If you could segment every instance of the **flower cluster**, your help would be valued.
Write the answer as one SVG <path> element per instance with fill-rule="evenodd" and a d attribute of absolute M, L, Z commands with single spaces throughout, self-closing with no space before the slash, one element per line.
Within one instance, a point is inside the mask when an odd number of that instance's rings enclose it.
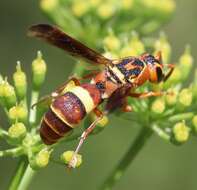
<path fill-rule="evenodd" d="M 47 166 L 49 162 L 52 153 L 54 149 L 53 147 L 48 147 L 43 144 L 38 133 L 40 125 L 40 121 L 44 111 L 46 111 L 45 106 L 39 106 L 32 108 L 28 108 L 29 103 L 27 101 L 27 86 L 28 88 L 26 73 L 22 70 L 20 62 L 17 62 L 16 71 L 13 75 L 13 79 L 14 87 L 9 83 L 7 77 L 3 78 L 1 75 L 0 80 L 0 105 L 4 110 L 6 115 L 10 126 L 7 131 L 6 128 L 0 127 L 0 138 L 4 139 L 10 146 L 15 147 L 5 150 L 0 150 L 0 157 L 7 156 L 17 157 L 20 156 L 26 156 L 30 165 L 32 169 L 36 170 Z M 30 105 L 34 104 L 38 101 L 39 93 L 40 89 L 44 82 L 47 66 L 44 60 L 43 60 L 41 52 L 38 52 L 37 57 L 32 63 L 32 79 L 33 83 L 32 86 L 31 101 Z M 62 154 L 61 159 L 59 157 L 59 162 L 63 164 L 68 162 L 69 157 L 70 153 L 69 151 Z M 79 158 L 77 163 L 77 167 L 81 164 L 82 160 L 81 155 L 78 155 Z"/>
<path fill-rule="evenodd" d="M 124 33 L 129 31 L 136 30 L 143 35 L 148 34 L 156 30 L 170 18 L 175 8 L 175 4 L 174 0 L 131 0 L 121 0 L 123 1 L 115 0 L 76 0 L 72 1 L 58 0 L 41 0 L 40 3 L 41 8 L 48 17 L 55 23 L 66 31 L 89 44 L 94 45 L 94 46 L 99 44 L 95 40 L 99 41 L 105 36 L 107 32 L 109 27 L 112 28 L 115 33 L 118 34 Z"/>

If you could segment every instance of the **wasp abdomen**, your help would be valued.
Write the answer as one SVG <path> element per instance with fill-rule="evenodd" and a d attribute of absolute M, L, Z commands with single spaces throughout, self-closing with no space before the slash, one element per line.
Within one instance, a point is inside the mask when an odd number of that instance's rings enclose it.
<path fill-rule="evenodd" d="M 84 84 L 80 86 L 77 86 L 71 89 L 63 95 L 59 97 L 52 103 L 48 112 L 44 115 L 41 126 L 40 133 L 41 137 L 43 140 L 45 144 L 52 144 L 54 143 L 66 134 L 71 130 L 76 127 L 76 125 L 80 123 L 81 120 L 85 117 L 87 113 L 91 112 L 101 101 L 101 96 L 100 92 L 96 86 L 97 85 L 88 84 Z"/>

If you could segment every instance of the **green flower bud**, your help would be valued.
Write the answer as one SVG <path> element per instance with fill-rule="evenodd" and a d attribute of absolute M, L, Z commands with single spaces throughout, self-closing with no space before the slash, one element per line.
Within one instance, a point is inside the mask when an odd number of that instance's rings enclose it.
<path fill-rule="evenodd" d="M 43 60 L 42 55 L 40 51 L 39 52 L 38 50 L 37 57 L 32 63 L 33 80 L 33 84 L 35 89 L 39 89 L 43 83 L 45 79 L 45 76 L 47 68 L 45 61 Z"/>
<path fill-rule="evenodd" d="M 172 89 L 168 91 L 168 95 L 167 93 L 165 97 L 166 103 L 166 104 L 170 106 L 174 106 L 176 104 L 177 100 L 178 93 L 177 92 L 175 89 Z"/>
<path fill-rule="evenodd" d="M 155 49 L 155 54 L 159 51 L 163 52 L 162 53 L 163 64 L 164 62 L 165 64 L 168 63 L 169 59 L 170 59 L 171 51 L 171 47 L 168 41 L 167 42 L 167 38 L 165 34 L 163 33 L 161 33 L 160 36 L 161 37 L 157 40 L 156 40 L 154 45 Z"/>
<path fill-rule="evenodd" d="M 121 49 L 120 53 L 120 57 L 125 57 L 133 55 L 133 56 L 137 56 L 145 52 L 144 44 L 142 42 L 139 38 L 138 34 L 135 32 L 133 32 L 132 35 L 132 37 L 130 41 Z"/>
<path fill-rule="evenodd" d="M 173 132 L 174 138 L 178 143 L 183 143 L 187 141 L 189 137 L 190 129 L 189 127 L 185 125 L 185 122 L 180 122 L 176 123 L 173 127 L 173 131 L 172 129 Z"/>
<path fill-rule="evenodd" d="M 193 127 L 194 129 L 194 131 L 197 135 L 197 115 L 195 115 L 192 120 Z"/>
<path fill-rule="evenodd" d="M 97 126 L 103 128 L 104 127 L 108 124 L 109 120 L 107 116 L 103 116 L 103 118 L 99 121 L 97 125 L 99 125 Z M 91 120 L 92 122 L 96 120 L 97 118 L 98 117 L 94 114 L 90 114 Z"/>
<path fill-rule="evenodd" d="M 50 12 L 55 9 L 58 4 L 58 0 L 41 0 L 40 3 L 40 5 L 41 9 L 47 12 Z"/>
<path fill-rule="evenodd" d="M 163 98 L 157 98 L 152 104 L 151 108 L 152 112 L 157 113 L 155 114 L 160 114 L 164 112 L 165 108 L 165 100 L 164 102 Z"/>
<path fill-rule="evenodd" d="M 93 7 L 95 7 L 99 5 L 102 1 L 103 0 L 89 0 L 90 5 Z"/>
<path fill-rule="evenodd" d="M 65 164 L 69 164 L 71 160 L 73 157 L 74 151 L 67 151 L 63 153 L 60 158 L 61 158 L 61 159 Z M 76 162 L 73 166 L 73 168 L 78 167 L 82 164 L 82 156 L 79 154 L 77 154 L 76 157 Z"/>
<path fill-rule="evenodd" d="M 122 5 L 123 9 L 127 10 L 132 8 L 133 4 L 134 4 L 134 0 L 122 0 Z"/>
<path fill-rule="evenodd" d="M 132 35 L 132 37 L 130 41 L 129 42 L 129 47 L 131 47 L 130 55 L 132 55 L 136 56 L 141 54 L 145 52 L 145 48 L 143 43 L 142 42 L 139 38 L 138 34 L 135 32 L 133 32 Z"/>
<path fill-rule="evenodd" d="M 13 75 L 14 84 L 16 89 L 16 93 L 19 98 L 22 99 L 25 97 L 27 89 L 27 84 L 26 75 L 21 69 L 21 67 L 20 62 L 17 62 L 16 71 Z"/>
<path fill-rule="evenodd" d="M 167 13 L 166 14 L 166 16 L 168 16 L 167 14 L 172 13 L 174 11 L 176 3 L 175 5 L 175 2 L 172 0 L 159 0 L 161 1 L 155 0 L 142 0 L 142 2 L 147 8 L 154 9 L 151 11 L 155 11 L 157 10 L 163 12 Z"/>
<path fill-rule="evenodd" d="M 18 121 L 25 122 L 27 121 L 28 111 L 26 107 L 22 104 L 18 105 L 17 105 L 11 108 L 10 108 L 8 113 L 9 117 L 10 118 L 12 122 Z"/>
<path fill-rule="evenodd" d="M 104 42 L 103 42 L 105 47 L 109 50 L 112 51 L 114 51 L 120 48 L 120 42 L 118 38 L 111 32 L 110 33 L 105 39 L 104 37 Z"/>
<path fill-rule="evenodd" d="M 192 97 L 193 99 L 192 94 L 192 93 L 191 89 L 185 88 L 186 89 L 182 89 L 180 93 L 179 92 L 178 102 L 182 105 L 186 107 L 191 105 L 192 101 Z"/>
<path fill-rule="evenodd" d="M 106 3 L 103 3 L 100 5 L 99 6 L 97 9 L 97 14 L 103 19 L 107 19 L 113 15 L 115 11 L 115 7 L 110 3 L 104 2 Z"/>
<path fill-rule="evenodd" d="M 185 49 L 184 53 L 183 54 L 180 58 L 179 63 L 180 69 L 183 71 L 181 75 L 183 81 L 184 80 L 188 78 L 186 77 L 188 77 L 192 67 L 193 63 L 193 57 L 191 55 L 190 48 L 188 45 Z"/>
<path fill-rule="evenodd" d="M 19 142 L 23 139 L 24 139 L 25 136 L 27 131 L 25 125 L 23 123 L 19 122 L 20 123 L 16 123 L 11 126 L 8 130 L 8 134 L 11 139 L 15 141 L 13 142 Z"/>
<path fill-rule="evenodd" d="M 73 1 L 72 8 L 71 6 L 72 11 L 75 16 L 80 17 L 84 15 L 88 11 L 90 7 L 88 3 L 86 1 L 82 0 L 77 0 L 79 1 Z"/>
<path fill-rule="evenodd" d="M 179 67 L 175 67 L 175 68 L 169 79 L 164 83 L 164 88 L 166 89 L 181 82 L 182 80 L 182 73 Z"/>
<path fill-rule="evenodd" d="M 40 151 L 35 157 L 34 159 L 33 157 L 30 163 L 31 167 L 36 170 L 42 168 L 46 167 L 48 165 L 50 157 L 51 151 L 49 151 L 45 149 L 44 149 Z"/>
<path fill-rule="evenodd" d="M 7 77 L 5 80 L 0 83 L 0 100 L 1 104 L 5 105 L 8 109 L 9 108 L 16 104 L 16 96 L 14 88 L 7 82 Z"/>

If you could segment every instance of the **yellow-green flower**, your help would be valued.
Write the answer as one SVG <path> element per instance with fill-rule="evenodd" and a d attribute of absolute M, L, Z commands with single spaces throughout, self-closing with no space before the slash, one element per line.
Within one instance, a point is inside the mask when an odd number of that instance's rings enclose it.
<path fill-rule="evenodd" d="M 165 100 L 164 102 L 163 98 L 157 98 L 152 104 L 151 108 L 152 112 L 157 113 L 155 114 L 160 114 L 164 112 L 165 108 Z"/>
<path fill-rule="evenodd" d="M 185 125 L 185 122 L 178 122 L 180 123 L 176 123 L 173 128 L 173 132 L 175 140 L 180 143 L 186 142 L 188 140 L 189 136 L 190 128 Z"/>
<path fill-rule="evenodd" d="M 73 158 L 74 151 L 68 151 L 64 152 L 61 156 L 61 160 L 66 164 L 69 164 L 72 159 L 76 159 L 75 161 L 76 161 L 72 167 L 75 168 L 75 167 L 79 167 L 82 163 L 82 156 L 79 154 L 77 154 L 75 158 Z"/>

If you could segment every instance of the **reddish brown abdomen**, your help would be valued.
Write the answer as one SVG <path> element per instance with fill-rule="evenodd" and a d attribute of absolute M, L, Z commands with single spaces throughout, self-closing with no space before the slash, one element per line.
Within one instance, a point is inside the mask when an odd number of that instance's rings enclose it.
<path fill-rule="evenodd" d="M 55 143 L 61 138 L 74 128 L 75 128 L 77 124 L 79 124 L 81 120 L 85 117 L 87 113 L 85 103 L 81 97 L 80 99 L 80 92 L 79 94 L 75 94 L 71 92 L 68 91 L 63 95 L 57 98 L 52 104 L 49 110 L 44 116 L 41 125 L 40 131 L 40 135 L 44 143 L 49 145 Z M 97 89 L 95 85 L 88 84 L 84 84 L 77 88 L 83 88 L 82 92 L 85 89 L 88 93 L 94 104 L 95 105 L 91 108 L 94 109 L 101 101 L 100 91 Z"/>

